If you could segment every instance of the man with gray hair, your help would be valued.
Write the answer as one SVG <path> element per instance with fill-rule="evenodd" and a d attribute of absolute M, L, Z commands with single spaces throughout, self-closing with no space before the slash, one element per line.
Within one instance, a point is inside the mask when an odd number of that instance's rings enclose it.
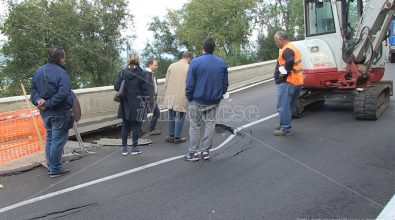
<path fill-rule="evenodd" d="M 188 52 L 184 52 L 182 59 L 170 65 L 168 68 L 165 80 L 165 95 L 164 99 L 167 104 L 168 112 L 168 123 L 169 135 L 165 139 L 166 142 L 173 143 L 177 144 L 186 142 L 186 138 L 181 137 L 181 133 L 183 128 L 186 110 L 188 105 L 187 100 L 185 94 L 186 83 L 186 78 L 190 61 L 192 60 L 192 53 Z"/>
<path fill-rule="evenodd" d="M 290 43 L 288 40 L 287 34 L 283 31 L 278 31 L 274 36 L 274 41 L 280 50 L 274 74 L 275 84 L 276 84 L 277 106 L 277 110 L 279 114 L 280 122 L 273 134 L 273 135 L 278 136 L 292 135 L 293 133 L 291 124 L 292 114 L 292 110 L 295 106 L 301 91 L 301 86 L 303 83 L 303 76 L 301 60 L 301 54 L 294 44 Z"/>

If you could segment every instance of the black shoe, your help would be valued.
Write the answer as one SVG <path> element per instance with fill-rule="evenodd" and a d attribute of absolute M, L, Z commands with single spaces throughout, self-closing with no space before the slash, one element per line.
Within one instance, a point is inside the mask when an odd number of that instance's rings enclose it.
<path fill-rule="evenodd" d="M 166 142 L 170 143 L 174 143 L 174 137 L 170 136 L 166 136 L 165 139 Z"/>
<path fill-rule="evenodd" d="M 188 140 L 185 138 L 174 138 L 174 144 L 178 144 L 186 142 Z"/>
<path fill-rule="evenodd" d="M 185 155 L 184 158 L 185 160 L 190 161 L 199 161 L 199 155 L 196 153 L 189 153 Z"/>
<path fill-rule="evenodd" d="M 53 173 L 49 174 L 49 177 L 52 178 L 61 177 L 59 176 L 68 175 L 66 174 L 70 173 L 70 169 L 62 169 L 62 170 L 55 173 Z"/>

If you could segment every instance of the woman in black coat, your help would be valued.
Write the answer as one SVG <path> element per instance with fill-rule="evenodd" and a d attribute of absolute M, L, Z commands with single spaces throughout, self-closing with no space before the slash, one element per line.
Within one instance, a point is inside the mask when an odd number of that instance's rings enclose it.
<path fill-rule="evenodd" d="M 118 113 L 118 118 L 122 118 L 123 122 L 121 131 L 123 148 L 122 155 L 128 155 L 127 143 L 128 133 L 131 127 L 132 133 L 132 141 L 133 141 L 131 153 L 133 155 L 141 154 L 141 151 L 137 145 L 138 141 L 141 124 L 146 117 L 150 98 L 149 95 L 149 87 L 147 77 L 148 74 L 139 67 L 140 60 L 138 54 L 132 54 L 128 56 L 128 66 L 120 71 L 114 85 L 115 91 L 119 91 L 122 81 L 125 80 L 124 85 L 124 92 L 120 102 Z"/>

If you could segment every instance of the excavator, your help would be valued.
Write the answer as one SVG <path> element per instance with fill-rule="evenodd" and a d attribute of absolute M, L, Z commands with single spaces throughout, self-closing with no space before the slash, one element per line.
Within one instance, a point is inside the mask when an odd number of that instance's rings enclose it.
<path fill-rule="evenodd" d="M 304 75 L 303 89 L 293 113 L 293 117 L 300 117 L 307 108 L 324 104 L 325 100 L 340 100 L 353 103 L 355 117 L 360 120 L 377 120 L 389 105 L 390 98 L 393 94 L 393 82 L 389 80 L 382 80 L 385 71 L 386 53 L 386 39 L 388 35 L 388 28 L 395 12 L 395 0 L 304 0 L 305 26 L 305 40 L 293 42 L 299 50 L 302 56 L 302 68 Z"/>

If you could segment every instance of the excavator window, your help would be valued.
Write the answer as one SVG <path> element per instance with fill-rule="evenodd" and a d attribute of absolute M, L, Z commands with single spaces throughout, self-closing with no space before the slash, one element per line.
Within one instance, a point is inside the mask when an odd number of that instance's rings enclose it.
<path fill-rule="evenodd" d="M 357 28 L 359 17 L 360 19 L 361 15 L 359 15 L 358 9 L 358 5 L 356 1 L 351 1 L 347 6 L 347 24 L 351 30 L 356 30 L 358 27 Z M 353 32 L 352 34 L 354 34 Z"/>
<path fill-rule="evenodd" d="M 312 36 L 325 34 L 332 33 L 336 32 L 334 19 L 332 7 L 331 0 L 307 0 L 305 5 L 306 19 L 306 32 L 307 36 Z"/>

